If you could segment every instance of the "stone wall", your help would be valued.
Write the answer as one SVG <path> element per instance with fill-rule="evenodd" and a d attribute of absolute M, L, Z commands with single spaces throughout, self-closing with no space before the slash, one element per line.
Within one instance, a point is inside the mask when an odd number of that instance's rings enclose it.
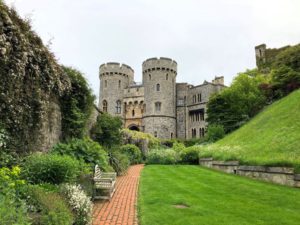
<path fill-rule="evenodd" d="M 215 169 L 228 173 L 235 174 L 265 181 L 283 185 L 295 187 L 300 187 L 300 174 L 295 174 L 294 170 L 293 168 L 283 167 L 256 166 L 240 165 L 238 161 L 217 161 L 212 158 L 201 158 L 198 163 L 202 166 Z"/>

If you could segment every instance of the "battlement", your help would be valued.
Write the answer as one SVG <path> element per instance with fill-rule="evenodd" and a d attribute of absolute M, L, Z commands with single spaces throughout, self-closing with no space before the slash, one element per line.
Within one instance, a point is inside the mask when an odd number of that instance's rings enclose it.
<path fill-rule="evenodd" d="M 116 62 L 110 62 L 100 65 L 99 72 L 100 76 L 105 75 L 115 75 L 132 76 L 132 78 L 134 74 L 134 70 L 129 66 L 125 64 L 121 64 Z"/>
<path fill-rule="evenodd" d="M 175 73 L 176 75 L 177 73 L 177 63 L 176 61 L 169 58 L 163 57 L 158 58 L 154 57 L 156 58 L 150 58 L 144 61 L 142 65 L 143 71 L 143 73 L 148 72 L 155 70 L 170 71 Z"/>

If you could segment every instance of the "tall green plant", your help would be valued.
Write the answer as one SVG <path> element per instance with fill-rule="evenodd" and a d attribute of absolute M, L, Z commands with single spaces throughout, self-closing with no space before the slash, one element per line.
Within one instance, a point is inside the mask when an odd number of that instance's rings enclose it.
<path fill-rule="evenodd" d="M 86 132 L 87 124 L 92 112 L 94 103 L 95 97 L 92 93 L 92 91 L 82 73 L 74 68 L 62 66 L 65 74 L 67 74 L 71 81 L 71 91 L 67 93 L 61 98 L 62 118 L 62 127 L 63 139 L 82 138 Z"/>

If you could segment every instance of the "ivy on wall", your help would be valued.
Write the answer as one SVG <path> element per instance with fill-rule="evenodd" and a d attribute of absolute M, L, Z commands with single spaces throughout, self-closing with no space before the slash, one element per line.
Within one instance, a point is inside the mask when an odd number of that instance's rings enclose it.
<path fill-rule="evenodd" d="M 0 121 L 5 127 L 9 135 L 14 138 L 8 144 L 11 149 L 22 152 L 32 150 L 37 147 L 36 144 L 39 137 L 39 131 L 41 128 L 41 123 L 46 116 L 47 111 L 47 107 L 51 101 L 58 101 L 61 96 L 72 87 L 69 78 L 63 72 L 61 66 L 57 64 L 56 60 L 52 53 L 44 46 L 40 38 L 31 30 L 30 23 L 21 19 L 17 14 L 15 10 L 7 7 L 3 2 L 0 2 L 0 78 L 1 82 L 0 89 Z"/>

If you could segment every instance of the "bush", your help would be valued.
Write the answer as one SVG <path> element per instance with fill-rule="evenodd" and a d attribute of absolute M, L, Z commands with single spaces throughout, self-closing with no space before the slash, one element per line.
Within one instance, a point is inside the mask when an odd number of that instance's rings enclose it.
<path fill-rule="evenodd" d="M 39 225 L 73 225 L 74 219 L 72 213 L 68 206 L 62 197 L 57 192 L 56 188 L 50 188 L 50 191 L 48 185 L 47 190 L 40 186 L 34 185 L 28 187 L 27 193 L 28 195 L 27 200 L 30 207 L 34 215 L 33 220 L 34 224 Z"/>
<path fill-rule="evenodd" d="M 199 144 L 200 144 L 205 141 L 204 140 L 202 137 L 202 139 L 200 138 L 192 138 L 190 139 L 184 140 L 184 145 L 187 147 L 193 146 Z"/>
<path fill-rule="evenodd" d="M 52 154 L 40 154 L 36 153 L 27 157 L 25 160 L 24 167 L 23 176 L 30 182 L 34 184 L 43 183 L 59 184 L 65 182 L 71 182 L 75 180 L 80 173 L 80 165 L 79 161 L 69 156 L 63 156 Z"/>
<path fill-rule="evenodd" d="M 72 209 L 75 214 L 75 224 L 78 225 L 88 225 L 92 223 L 92 211 L 93 207 L 89 197 L 86 194 L 81 188 L 79 185 L 75 185 L 65 184 L 61 186 L 61 193 L 65 195 L 69 205 Z"/>
<path fill-rule="evenodd" d="M 23 187 L 25 185 L 25 181 L 19 178 L 20 171 L 20 167 L 13 167 L 12 169 L 4 168 L 0 168 L 0 225 L 16 225 L 14 224 L 22 225 L 26 225 L 30 224 L 29 219 L 27 215 L 25 204 L 21 198 L 20 191 Z"/>
<path fill-rule="evenodd" d="M 175 164 L 180 161 L 180 157 L 179 153 L 172 149 L 156 149 L 150 151 L 147 158 L 147 164 Z"/>
<path fill-rule="evenodd" d="M 192 146 L 182 150 L 181 153 L 181 161 L 182 163 L 193 164 L 198 164 L 199 162 L 199 150 L 196 148 Z"/>
<path fill-rule="evenodd" d="M 225 135 L 224 127 L 222 125 L 212 124 L 213 125 L 209 125 L 208 127 L 206 140 L 209 142 L 214 142 L 218 140 L 223 138 Z"/>
<path fill-rule="evenodd" d="M 94 166 L 98 164 L 102 170 L 107 171 L 109 170 L 108 155 L 106 152 L 99 143 L 95 142 L 88 138 L 83 138 L 85 139 L 73 139 L 67 143 L 66 144 L 60 143 L 54 146 L 52 150 L 50 151 L 53 153 L 57 153 L 63 155 L 68 155 L 73 157 L 79 160 L 83 160 L 84 162 Z"/>
<path fill-rule="evenodd" d="M 130 164 L 130 161 L 127 155 L 125 154 L 120 153 L 118 150 L 113 150 L 110 154 L 110 158 L 111 164 L 113 168 L 118 175 L 121 175 L 125 173 L 123 172 L 126 172 Z"/>
<path fill-rule="evenodd" d="M 25 205 L 20 203 L 16 204 L 12 198 L 7 196 L 3 195 L 0 194 L 0 225 L 27 225 L 32 224 L 28 221 L 30 221 L 29 217 L 27 216 L 26 209 Z"/>
<path fill-rule="evenodd" d="M 136 146 L 132 144 L 129 144 L 121 146 L 120 151 L 122 153 L 123 153 L 128 156 L 129 159 L 131 164 L 137 164 L 141 162 L 142 157 L 140 149 Z"/>
<path fill-rule="evenodd" d="M 116 117 L 112 116 L 107 113 L 103 113 L 97 117 L 97 121 L 95 125 L 92 127 L 91 132 L 91 136 L 93 140 L 98 142 L 102 145 L 106 147 L 110 147 L 115 146 L 120 144 L 122 139 L 121 133 L 120 131 L 122 127 L 122 120 L 120 117 Z"/>

